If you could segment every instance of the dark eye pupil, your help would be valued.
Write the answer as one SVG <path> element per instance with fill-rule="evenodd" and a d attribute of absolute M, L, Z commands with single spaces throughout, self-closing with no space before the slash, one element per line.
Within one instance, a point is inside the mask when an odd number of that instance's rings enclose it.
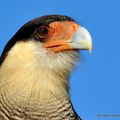
<path fill-rule="evenodd" d="M 35 34 L 36 38 L 46 38 L 48 35 L 48 28 L 44 26 L 41 27 L 37 29 L 36 28 Z"/>
<path fill-rule="evenodd" d="M 41 29 L 40 34 L 43 35 L 47 35 L 48 34 L 48 30 L 46 28 L 42 28 L 44 29 Z"/>

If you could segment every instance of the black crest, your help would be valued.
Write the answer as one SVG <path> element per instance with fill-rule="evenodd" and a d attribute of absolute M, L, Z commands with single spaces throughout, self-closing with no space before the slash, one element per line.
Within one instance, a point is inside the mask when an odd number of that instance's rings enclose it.
<path fill-rule="evenodd" d="M 1 55 L 0 60 L 0 65 L 1 65 L 7 55 L 9 50 L 15 45 L 17 41 L 23 41 L 27 40 L 27 38 L 31 37 L 31 36 L 38 27 L 43 26 L 48 26 L 49 24 L 50 23 L 56 21 L 74 21 L 73 19 L 67 16 L 61 15 L 46 15 L 48 16 L 43 16 L 32 20 L 27 23 L 20 28 L 13 37 L 9 40 L 4 49 Z"/>

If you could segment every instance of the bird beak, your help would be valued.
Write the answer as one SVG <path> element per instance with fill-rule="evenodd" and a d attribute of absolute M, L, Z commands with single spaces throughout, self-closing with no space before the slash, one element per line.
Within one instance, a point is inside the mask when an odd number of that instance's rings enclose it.
<path fill-rule="evenodd" d="M 70 44 L 71 48 L 76 49 L 85 50 L 89 50 L 90 54 L 92 50 L 92 39 L 90 34 L 87 29 L 86 29 L 83 27 L 79 27 L 77 31 L 74 35 L 72 39 L 69 44 Z"/>
<path fill-rule="evenodd" d="M 90 34 L 87 29 L 86 29 L 83 27 L 79 26 L 75 32 L 70 40 L 66 40 L 54 41 L 49 43 L 45 45 L 45 48 L 53 48 L 51 49 L 55 52 L 59 52 L 72 49 L 77 50 L 89 50 L 90 54 L 92 50 L 92 39 Z"/>

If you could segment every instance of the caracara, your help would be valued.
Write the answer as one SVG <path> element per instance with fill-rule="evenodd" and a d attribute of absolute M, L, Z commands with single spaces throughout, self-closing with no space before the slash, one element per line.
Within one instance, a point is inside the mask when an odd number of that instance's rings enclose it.
<path fill-rule="evenodd" d="M 71 18 L 67 16 L 59 15 L 49 15 L 34 19 L 24 25 L 18 31 L 9 41 L 6 45 L 1 55 L 0 60 L 0 120 L 81 120 L 75 111 L 73 107 L 70 99 L 69 90 L 69 75 L 75 64 L 78 58 L 79 50 L 87 50 L 91 51 L 92 47 L 92 41 L 89 32 L 78 24 Z"/>

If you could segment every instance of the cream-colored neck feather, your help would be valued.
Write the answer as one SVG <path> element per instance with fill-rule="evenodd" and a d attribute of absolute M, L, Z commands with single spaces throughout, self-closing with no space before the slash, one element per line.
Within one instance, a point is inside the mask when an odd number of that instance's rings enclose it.
<path fill-rule="evenodd" d="M 69 83 L 68 79 L 69 73 L 73 66 L 75 61 L 76 61 L 76 52 L 73 51 L 55 54 L 54 53 L 50 54 L 43 48 L 42 49 L 42 44 L 39 43 L 31 40 L 32 41 L 24 42 L 19 42 L 14 45 L 14 46 L 9 52 L 5 60 L 0 68 L 0 88 L 4 95 L 5 93 L 8 98 L 8 102 L 9 100 L 12 104 L 16 103 L 21 106 L 23 104 L 23 108 L 26 104 L 33 104 L 33 100 L 36 104 L 36 100 L 38 103 L 43 104 L 49 101 L 50 99 L 59 100 L 69 99 Z M 28 101 L 31 103 L 26 103 L 26 101 Z"/>

